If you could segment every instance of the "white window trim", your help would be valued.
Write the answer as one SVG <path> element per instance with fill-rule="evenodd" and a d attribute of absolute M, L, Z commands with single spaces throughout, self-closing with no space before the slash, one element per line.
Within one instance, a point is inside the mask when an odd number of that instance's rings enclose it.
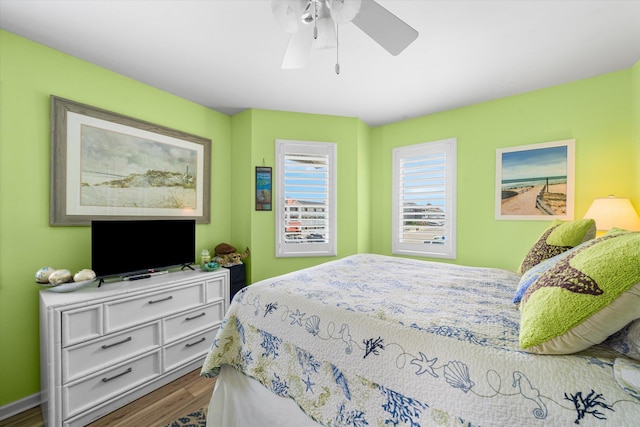
<path fill-rule="evenodd" d="M 299 141 L 288 140 L 275 140 L 276 157 L 275 180 L 275 206 L 276 257 L 300 257 L 323 256 L 337 256 L 337 143 L 325 142 Z M 284 238 L 285 232 L 285 221 L 284 166 L 285 155 L 294 153 L 316 155 L 327 155 L 329 167 L 328 186 L 328 201 L 329 211 L 327 243 L 287 243 Z"/>
<path fill-rule="evenodd" d="M 401 147 L 393 148 L 392 187 L 393 198 L 392 207 L 392 254 L 405 255 L 450 259 L 456 259 L 456 210 L 457 144 L 457 138 L 447 139 Z M 445 204 L 446 219 L 444 232 L 445 244 L 421 244 L 401 242 L 400 212 L 401 208 L 400 193 L 400 159 L 421 156 L 432 153 L 444 153 L 446 157 L 445 186 L 446 199 Z"/>

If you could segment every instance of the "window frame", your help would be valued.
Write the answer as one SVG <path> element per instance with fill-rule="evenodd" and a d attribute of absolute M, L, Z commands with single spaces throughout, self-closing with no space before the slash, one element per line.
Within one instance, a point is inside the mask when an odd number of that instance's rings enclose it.
<path fill-rule="evenodd" d="M 275 149 L 276 166 L 275 171 L 275 208 L 276 212 L 275 241 L 276 245 L 275 252 L 277 258 L 290 257 L 337 256 L 337 144 L 330 142 L 285 140 L 275 140 Z M 327 189 L 328 193 L 327 202 L 328 212 L 326 242 L 315 242 L 311 243 L 297 242 L 286 242 L 285 237 L 287 230 L 285 223 L 286 208 L 285 187 L 285 157 L 293 155 L 327 156 L 328 173 L 327 178 Z"/>
<path fill-rule="evenodd" d="M 404 255 L 451 259 L 456 259 L 456 230 L 457 226 L 456 215 L 457 197 L 456 193 L 457 163 L 457 138 L 452 138 L 394 148 L 392 154 L 392 253 L 398 255 Z M 444 205 L 445 222 L 443 228 L 444 243 L 433 244 L 433 238 L 430 245 L 426 239 L 423 244 L 405 242 L 401 241 L 402 227 L 401 222 L 404 218 L 401 212 L 403 206 L 401 198 L 402 193 L 400 185 L 402 181 L 401 172 L 401 162 L 405 159 L 436 155 L 441 155 L 445 156 L 444 171 L 444 192 L 445 196 Z"/>

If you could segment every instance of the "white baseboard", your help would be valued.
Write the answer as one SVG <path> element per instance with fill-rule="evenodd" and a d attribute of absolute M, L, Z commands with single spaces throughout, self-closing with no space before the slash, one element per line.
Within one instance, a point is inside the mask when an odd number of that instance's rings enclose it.
<path fill-rule="evenodd" d="M 0 407 L 0 421 L 4 420 L 25 411 L 40 405 L 41 401 L 40 392 L 11 403 L 4 405 Z"/>

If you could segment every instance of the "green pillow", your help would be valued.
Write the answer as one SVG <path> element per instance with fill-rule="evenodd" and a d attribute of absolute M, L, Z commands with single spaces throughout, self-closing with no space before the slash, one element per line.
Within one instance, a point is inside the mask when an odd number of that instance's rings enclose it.
<path fill-rule="evenodd" d="M 553 257 L 595 237 L 596 231 L 595 221 L 592 219 L 579 219 L 581 220 L 567 221 L 555 220 L 544 232 L 526 255 L 519 268 L 519 272 L 522 274 L 536 265 L 545 260 Z"/>
<path fill-rule="evenodd" d="M 614 229 L 604 236 L 586 243 L 540 276 L 526 291 L 521 302 L 520 346 L 528 352 L 546 354 L 566 354 L 579 351 L 599 343 L 635 319 L 640 319 L 640 233 Z"/>
<path fill-rule="evenodd" d="M 519 283 L 514 296 L 513 301 L 518 307 L 527 289 L 544 273 L 557 264 L 561 260 L 565 258 L 575 251 L 579 249 L 584 245 L 589 244 L 586 242 L 543 261 L 534 266 L 525 272 L 520 278 Z"/>

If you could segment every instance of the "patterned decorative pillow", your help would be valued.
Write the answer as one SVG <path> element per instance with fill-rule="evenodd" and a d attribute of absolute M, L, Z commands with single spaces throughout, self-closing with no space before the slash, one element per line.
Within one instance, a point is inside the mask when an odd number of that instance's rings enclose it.
<path fill-rule="evenodd" d="M 528 288 L 544 273 L 552 267 L 562 258 L 571 251 L 566 251 L 553 257 L 545 260 L 527 270 L 521 277 L 513 299 L 513 303 L 519 306 L 521 300 Z"/>
<path fill-rule="evenodd" d="M 534 266 L 545 260 L 553 257 L 595 237 L 596 231 L 595 221 L 592 219 L 579 219 L 581 220 L 565 221 L 555 220 L 544 232 L 526 255 L 519 268 L 519 272 L 523 274 Z"/>
<path fill-rule="evenodd" d="M 528 288 L 543 274 L 561 260 L 568 256 L 573 252 L 579 249 L 583 245 L 588 242 L 584 243 L 543 261 L 529 269 L 522 275 L 514 296 L 513 301 L 518 307 L 521 300 Z"/>
<path fill-rule="evenodd" d="M 637 320 L 630 323 L 622 329 L 608 338 L 604 343 L 615 350 L 633 359 L 640 360 L 640 320 Z"/>
<path fill-rule="evenodd" d="M 528 288 L 521 301 L 520 346 L 528 352 L 546 354 L 566 354 L 579 351 L 601 342 L 632 321 L 640 318 L 640 233 L 614 229 L 604 236 L 585 243 L 545 272 Z"/>

